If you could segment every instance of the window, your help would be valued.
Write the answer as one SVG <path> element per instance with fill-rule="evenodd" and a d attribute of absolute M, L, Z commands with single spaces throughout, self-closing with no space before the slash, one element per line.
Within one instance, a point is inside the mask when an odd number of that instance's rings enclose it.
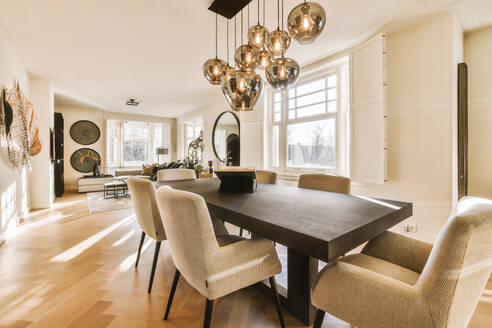
<path fill-rule="evenodd" d="M 270 162 L 272 168 L 281 171 L 322 171 L 333 173 L 339 173 L 338 155 L 339 155 L 340 116 L 342 108 L 347 100 L 341 89 L 348 88 L 348 80 L 342 78 L 348 63 L 345 61 L 322 75 L 302 81 L 287 91 L 282 92 L 274 91 L 271 98 L 271 158 Z"/>
<path fill-rule="evenodd" d="M 169 140 L 170 136 L 168 132 L 169 128 L 166 124 L 142 122 L 124 122 L 116 120 L 108 120 L 107 127 L 107 167 L 134 167 L 139 166 L 143 163 L 150 163 L 157 162 L 156 148 L 163 147 L 169 147 L 169 142 L 164 142 L 166 138 Z"/>
<path fill-rule="evenodd" d="M 194 140 L 198 138 L 202 129 L 202 124 L 195 123 L 193 124 L 185 124 L 185 146 L 184 153 L 187 157 L 189 144 Z"/>

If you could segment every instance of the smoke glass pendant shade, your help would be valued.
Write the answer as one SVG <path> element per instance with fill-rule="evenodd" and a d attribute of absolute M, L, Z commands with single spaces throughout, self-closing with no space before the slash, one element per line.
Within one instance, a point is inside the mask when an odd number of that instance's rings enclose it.
<path fill-rule="evenodd" d="M 291 38 L 287 32 L 282 30 L 277 29 L 269 34 L 267 40 L 267 45 L 268 47 L 271 51 L 274 56 L 280 56 L 284 54 L 287 50 L 289 47 L 291 42 Z"/>
<path fill-rule="evenodd" d="M 295 83 L 298 77 L 300 69 L 298 63 L 294 60 L 290 58 L 285 57 L 281 57 L 273 60 L 267 68 L 266 71 L 266 77 L 268 81 L 274 89 L 279 90 L 286 90 Z"/>
<path fill-rule="evenodd" d="M 258 24 L 249 28 L 248 33 L 248 43 L 252 46 L 254 46 L 260 49 L 264 47 L 266 40 L 268 36 L 269 32 L 267 28 Z"/>
<path fill-rule="evenodd" d="M 223 68 L 223 75 L 222 79 L 224 79 L 231 74 L 234 73 L 235 69 L 228 64 L 226 64 Z"/>
<path fill-rule="evenodd" d="M 225 67 L 227 66 L 226 62 L 222 60 L 217 58 L 213 58 L 208 60 L 204 63 L 202 68 L 203 72 L 204 75 L 209 82 L 213 85 L 219 85 L 221 84 L 224 68 Z"/>
<path fill-rule="evenodd" d="M 236 70 L 227 74 L 222 81 L 222 91 L 227 101 L 232 109 L 238 111 L 249 111 L 253 110 L 263 90 L 263 82 L 259 74 L 251 70 L 242 70 Z"/>
<path fill-rule="evenodd" d="M 235 54 L 235 62 L 239 68 L 244 69 L 250 69 L 254 70 L 257 66 L 259 62 L 259 54 L 260 50 L 257 47 L 247 44 L 241 46 L 236 49 Z"/>
<path fill-rule="evenodd" d="M 266 49 L 264 49 L 260 51 L 259 56 L 259 63 L 258 67 L 263 70 L 267 68 L 270 63 L 273 59 L 273 57 L 270 50 Z"/>
<path fill-rule="evenodd" d="M 305 2 L 293 8 L 288 17 L 287 24 L 290 35 L 301 44 L 308 44 L 313 42 L 322 32 L 326 23 L 326 14 L 322 6 L 314 2 Z"/>

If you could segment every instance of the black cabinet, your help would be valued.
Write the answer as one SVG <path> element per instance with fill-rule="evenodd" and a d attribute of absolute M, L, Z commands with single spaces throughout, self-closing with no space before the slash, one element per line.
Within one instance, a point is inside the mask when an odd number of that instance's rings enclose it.
<path fill-rule="evenodd" d="M 55 195 L 60 198 L 64 192 L 64 122 L 63 117 L 61 113 L 54 113 L 54 151 L 55 155 L 54 164 L 54 183 Z"/>

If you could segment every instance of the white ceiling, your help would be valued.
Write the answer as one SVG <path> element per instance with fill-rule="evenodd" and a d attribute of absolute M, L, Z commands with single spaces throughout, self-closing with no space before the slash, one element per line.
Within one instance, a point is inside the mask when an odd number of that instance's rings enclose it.
<path fill-rule="evenodd" d="M 169 117 L 176 117 L 186 112 L 214 102 L 222 97 L 220 88 L 209 85 L 202 74 L 202 65 L 205 60 L 214 56 L 214 15 L 207 10 L 209 0 L 182 0 L 178 1 L 160 0 L 46 0 L 2 0 L 0 11 L 0 26 L 18 52 L 28 69 L 32 74 L 50 79 L 54 84 L 57 104 L 84 104 L 108 110 Z M 368 36 L 388 24 L 447 9 L 454 8 L 466 29 L 475 29 L 492 22 L 492 0 L 317 0 L 325 8 L 327 15 L 327 24 L 323 33 L 313 45 L 301 46 L 294 42 L 287 54 L 298 61 L 301 65 L 342 49 Z M 276 29 L 276 0 L 267 0 L 267 28 Z M 219 23 L 219 57 L 225 58 L 225 20 L 221 19 Z M 285 0 L 285 17 L 302 0 Z M 141 100 L 140 106 L 129 109 L 123 104 L 128 97 Z M 255 12 L 257 0 L 253 0 L 251 10 L 251 24 L 256 23 Z M 233 43 L 232 24 L 230 39 Z"/>

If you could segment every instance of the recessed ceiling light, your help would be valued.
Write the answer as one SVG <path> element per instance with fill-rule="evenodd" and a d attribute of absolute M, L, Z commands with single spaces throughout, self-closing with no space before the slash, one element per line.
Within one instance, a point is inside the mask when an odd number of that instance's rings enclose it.
<path fill-rule="evenodd" d="M 126 101 L 126 105 L 131 106 L 138 106 L 140 104 L 140 100 L 134 99 L 135 98 L 130 98 Z"/>

